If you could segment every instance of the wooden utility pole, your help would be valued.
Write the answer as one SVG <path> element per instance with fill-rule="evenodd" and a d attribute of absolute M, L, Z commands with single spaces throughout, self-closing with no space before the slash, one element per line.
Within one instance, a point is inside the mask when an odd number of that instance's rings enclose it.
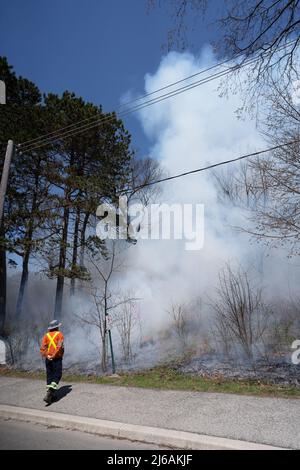
<path fill-rule="evenodd" d="M 13 141 L 9 139 L 8 143 L 2 172 L 0 187 L 0 238 L 4 238 L 5 236 L 3 220 L 5 198 L 7 187 L 9 172 L 10 167 L 13 154 Z M 1 242 L 0 251 L 0 335 L 4 335 L 4 331 L 6 311 L 6 252 L 5 245 L 4 247 Z"/>
<path fill-rule="evenodd" d="M 9 172 L 12 158 L 13 154 L 14 145 L 12 140 L 9 140 L 8 142 L 3 168 L 1 179 L 0 188 L 0 220 L 1 226 L 3 221 L 4 204 L 7 187 Z"/>

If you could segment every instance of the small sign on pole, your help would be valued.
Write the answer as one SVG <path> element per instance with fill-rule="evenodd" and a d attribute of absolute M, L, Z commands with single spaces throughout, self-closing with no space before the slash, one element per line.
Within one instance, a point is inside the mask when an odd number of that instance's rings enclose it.
<path fill-rule="evenodd" d="M 6 363 L 6 345 L 4 341 L 2 340 L 0 340 L 0 365 L 5 365 Z"/>
<path fill-rule="evenodd" d="M 6 86 L 4 81 L 0 80 L 0 104 L 6 104 Z"/>
<path fill-rule="evenodd" d="M 111 316 L 107 315 L 106 320 L 106 327 L 107 331 L 110 331 L 112 327 L 112 321 Z"/>

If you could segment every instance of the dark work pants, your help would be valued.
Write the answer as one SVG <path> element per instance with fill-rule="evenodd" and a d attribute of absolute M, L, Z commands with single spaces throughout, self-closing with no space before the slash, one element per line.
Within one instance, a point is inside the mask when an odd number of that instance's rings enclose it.
<path fill-rule="evenodd" d="M 52 382 L 56 382 L 54 383 L 58 384 L 62 376 L 62 358 L 55 359 L 53 360 L 49 360 L 46 358 L 45 364 L 46 364 L 47 384 L 48 385 L 52 384 L 50 383 Z"/>

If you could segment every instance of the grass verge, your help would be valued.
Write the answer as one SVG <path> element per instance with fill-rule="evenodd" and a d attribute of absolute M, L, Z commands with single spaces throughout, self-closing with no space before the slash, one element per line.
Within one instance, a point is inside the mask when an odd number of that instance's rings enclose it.
<path fill-rule="evenodd" d="M 75 382 L 99 384 L 105 384 L 132 387 L 146 388 L 164 390 L 175 390 L 226 393 L 261 396 L 292 398 L 300 398 L 300 389 L 295 387 L 270 384 L 259 381 L 231 380 L 220 377 L 202 377 L 195 375 L 189 375 L 180 373 L 169 366 L 158 366 L 148 370 L 129 373 L 121 373 L 117 376 L 111 376 L 79 375 L 65 373 L 63 376 L 63 382 Z M 36 379 L 45 379 L 45 372 L 31 372 L 5 368 L 0 368 L 0 376 Z"/>

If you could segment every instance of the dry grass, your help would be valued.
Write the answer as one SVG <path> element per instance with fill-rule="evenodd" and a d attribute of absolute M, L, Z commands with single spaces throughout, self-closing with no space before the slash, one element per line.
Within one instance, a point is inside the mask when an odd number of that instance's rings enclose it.
<path fill-rule="evenodd" d="M 202 377 L 195 375 L 189 375 L 180 373 L 169 366 L 160 366 L 147 370 L 130 373 L 121 373 L 115 376 L 107 376 L 64 374 L 62 380 L 69 382 L 77 382 L 116 385 L 121 386 L 168 390 L 177 390 L 226 393 L 260 396 L 291 398 L 300 398 L 300 389 L 295 387 L 290 387 L 270 384 L 259 381 L 231 380 L 225 379 L 220 376 L 212 378 L 210 377 Z M 43 371 L 33 372 L 23 371 L 0 367 L 0 376 L 13 377 L 18 377 L 32 379 L 45 379 L 45 374 Z"/>

